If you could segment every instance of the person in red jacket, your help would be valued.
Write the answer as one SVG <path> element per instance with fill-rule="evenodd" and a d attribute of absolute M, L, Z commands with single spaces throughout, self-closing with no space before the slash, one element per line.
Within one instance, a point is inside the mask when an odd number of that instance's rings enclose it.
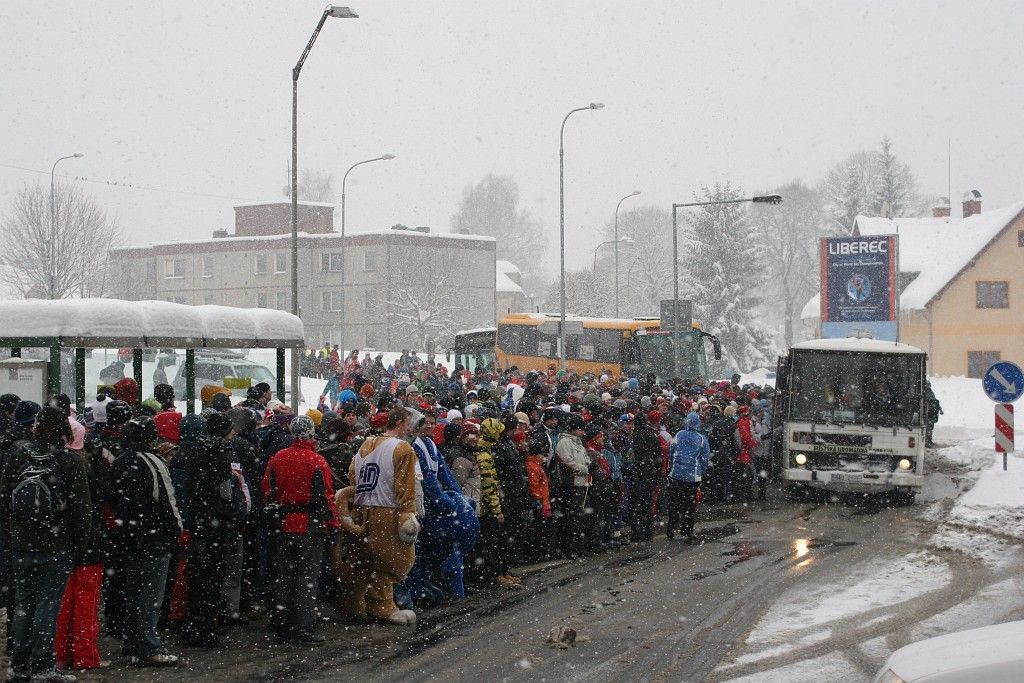
<path fill-rule="evenodd" d="M 325 459 L 316 452 L 315 426 L 311 418 L 303 415 L 295 418 L 290 427 L 294 440 L 291 446 L 281 450 L 270 458 L 262 484 L 264 499 L 277 546 L 277 569 L 275 585 L 276 606 L 271 623 L 280 640 L 313 644 L 323 643 L 325 636 L 314 631 L 316 593 L 321 569 L 325 535 L 339 528 L 339 523 L 334 503 L 334 491 L 330 469 Z"/>
<path fill-rule="evenodd" d="M 750 410 L 748 406 L 741 406 L 738 411 L 739 416 L 736 423 L 735 439 L 739 447 L 739 452 L 736 457 L 736 480 L 734 490 L 739 492 L 747 501 L 753 500 L 753 484 L 755 476 L 753 464 L 753 452 L 759 441 L 751 429 Z"/>

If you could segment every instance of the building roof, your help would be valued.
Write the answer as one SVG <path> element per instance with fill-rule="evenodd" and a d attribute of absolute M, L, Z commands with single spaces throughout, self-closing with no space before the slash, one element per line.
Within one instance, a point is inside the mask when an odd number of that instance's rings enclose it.
<path fill-rule="evenodd" d="M 510 277 L 510 274 L 518 275 L 520 272 L 519 268 L 509 261 L 501 260 L 496 260 L 495 264 L 496 268 L 496 284 L 495 288 L 497 292 L 502 292 L 524 294 L 523 288 Z"/>
<path fill-rule="evenodd" d="M 195 240 L 175 240 L 156 242 L 143 245 L 124 246 L 111 248 L 110 253 L 171 246 L 237 244 L 243 242 L 262 242 L 280 240 L 290 240 L 290 234 L 272 234 L 274 235 L 214 237 Z M 425 239 L 464 240 L 483 242 L 496 242 L 495 238 L 488 236 L 448 233 L 424 233 L 413 231 L 401 231 L 385 230 L 345 234 L 345 239 L 373 237 L 385 237 L 414 240 Z M 338 241 L 342 239 L 340 233 L 315 233 L 299 232 L 298 237 L 303 240 L 311 239 L 318 240 L 333 240 Z"/>
<path fill-rule="evenodd" d="M 857 216 L 854 226 L 855 234 L 866 236 L 899 235 L 899 272 L 917 274 L 900 294 L 900 310 L 918 310 L 926 308 L 949 285 L 1012 223 L 1024 212 L 1024 201 L 1006 207 L 981 213 L 959 220 L 944 218 L 903 218 L 893 219 Z M 801 318 L 812 319 L 820 316 L 820 295 L 815 295 L 803 308 Z"/>
<path fill-rule="evenodd" d="M 234 208 L 245 208 L 258 206 L 281 205 L 292 206 L 289 199 L 282 200 L 273 199 L 275 200 L 259 201 L 235 205 Z M 296 203 L 301 206 L 327 207 L 334 208 L 335 204 L 328 202 L 321 202 L 300 200 Z"/>

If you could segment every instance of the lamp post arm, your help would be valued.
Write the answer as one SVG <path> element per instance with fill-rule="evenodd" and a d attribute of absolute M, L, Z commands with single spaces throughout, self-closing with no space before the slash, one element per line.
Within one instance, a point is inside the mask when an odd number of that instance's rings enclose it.
<path fill-rule="evenodd" d="M 329 9 L 324 11 L 310 39 L 302 53 L 297 63 L 293 69 L 292 75 L 293 81 L 297 81 L 303 64 L 329 15 Z"/>

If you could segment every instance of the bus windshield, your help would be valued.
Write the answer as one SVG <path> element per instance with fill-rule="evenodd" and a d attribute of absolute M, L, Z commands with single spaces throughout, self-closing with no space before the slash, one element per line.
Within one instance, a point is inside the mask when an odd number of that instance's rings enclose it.
<path fill-rule="evenodd" d="M 906 426 L 911 427 L 921 425 L 922 371 L 923 356 L 914 354 L 848 353 L 801 351 L 793 353 L 792 367 L 790 419 L 840 424 L 853 423 L 884 427 Z"/>
<path fill-rule="evenodd" d="M 660 379 L 668 379 L 674 376 L 673 368 L 674 360 L 673 337 L 670 333 L 650 333 L 635 336 L 639 351 L 641 368 L 644 375 L 652 372 Z M 679 376 L 686 379 L 694 379 L 698 377 L 706 377 L 707 370 L 702 338 L 693 332 L 681 335 L 680 364 Z"/>
<path fill-rule="evenodd" d="M 456 335 L 455 344 L 455 363 L 460 364 L 470 372 L 474 372 L 478 369 L 493 370 L 495 366 L 494 332 L 476 332 Z"/>

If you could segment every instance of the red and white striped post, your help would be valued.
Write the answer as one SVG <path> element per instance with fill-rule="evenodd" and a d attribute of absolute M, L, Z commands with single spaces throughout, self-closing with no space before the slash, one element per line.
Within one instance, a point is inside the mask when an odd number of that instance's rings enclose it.
<path fill-rule="evenodd" d="M 995 451 L 1003 453 L 1003 466 L 1004 472 L 1007 468 L 1007 453 L 1014 452 L 1014 411 L 1013 404 L 1005 404 L 997 403 L 995 406 Z"/>

